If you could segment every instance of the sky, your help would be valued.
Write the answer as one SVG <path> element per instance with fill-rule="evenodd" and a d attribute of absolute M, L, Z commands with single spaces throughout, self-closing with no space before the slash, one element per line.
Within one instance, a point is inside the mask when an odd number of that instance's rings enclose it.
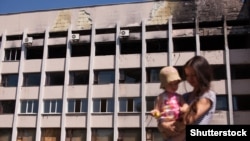
<path fill-rule="evenodd" d="M 0 0 L 0 14 L 7 14 L 24 12 L 37 11 L 44 10 L 59 9 L 64 8 L 68 8 L 81 7 L 99 5 L 114 4 L 125 3 L 136 2 L 149 1 L 147 0 Z"/>

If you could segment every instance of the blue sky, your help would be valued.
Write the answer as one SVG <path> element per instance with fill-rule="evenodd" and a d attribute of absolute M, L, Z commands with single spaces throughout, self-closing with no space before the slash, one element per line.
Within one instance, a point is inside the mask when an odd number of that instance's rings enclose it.
<path fill-rule="evenodd" d="M 107 4 L 111 4 L 126 3 L 133 2 L 148 1 L 146 0 L 0 0 L 0 14 L 4 14 L 15 13 L 32 11 L 43 10 L 55 9 L 62 8 L 68 8 L 85 6 L 102 5 Z"/>

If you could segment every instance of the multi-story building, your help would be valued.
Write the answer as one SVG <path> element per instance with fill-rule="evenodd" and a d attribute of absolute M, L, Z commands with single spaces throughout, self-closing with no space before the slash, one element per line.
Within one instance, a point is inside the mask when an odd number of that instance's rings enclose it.
<path fill-rule="evenodd" d="M 0 141 L 115 141 L 120 137 L 125 141 L 158 141 L 162 138 L 157 131 L 155 119 L 150 116 L 149 112 L 153 107 L 155 97 L 162 91 L 159 87 L 158 73 L 161 68 L 168 65 L 175 65 L 182 75 L 182 67 L 187 60 L 196 55 L 201 55 L 208 59 L 214 71 L 214 79 L 211 88 L 217 92 L 217 105 L 212 124 L 250 124 L 250 103 L 250 51 L 249 6 L 248 1 L 236 0 L 183 0 L 169 1 L 162 1 L 140 2 L 111 5 L 105 5 L 43 11 L 35 11 L 0 15 L 0 113 Z M 184 77 L 178 92 L 183 94 L 191 89 Z"/>

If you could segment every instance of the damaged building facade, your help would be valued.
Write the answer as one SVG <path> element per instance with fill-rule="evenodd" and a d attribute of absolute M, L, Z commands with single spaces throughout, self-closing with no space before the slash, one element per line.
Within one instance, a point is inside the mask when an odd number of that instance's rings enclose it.
<path fill-rule="evenodd" d="M 125 141 L 160 141 L 161 137 L 156 127 L 156 120 L 149 115 L 149 111 L 153 108 L 155 96 L 161 92 L 158 75 L 161 68 L 168 65 L 175 65 L 183 76 L 183 66 L 187 60 L 196 55 L 201 55 L 207 58 L 213 69 L 214 77 L 211 88 L 217 92 L 216 112 L 213 117 L 212 124 L 249 124 L 250 108 L 249 104 L 250 96 L 250 55 L 249 2 L 240 0 L 167 0 L 163 1 L 138 2 L 110 5 L 105 5 L 41 11 L 7 14 L 0 15 L 0 83 L 0 140 L 8 141 L 115 141 L 120 137 Z M 192 90 L 184 77 L 177 92 L 182 93 Z"/>

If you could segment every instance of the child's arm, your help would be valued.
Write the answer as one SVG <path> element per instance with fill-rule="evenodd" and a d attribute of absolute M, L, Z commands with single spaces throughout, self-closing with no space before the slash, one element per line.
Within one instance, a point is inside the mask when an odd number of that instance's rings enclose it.
<path fill-rule="evenodd" d="M 160 115 L 160 107 L 159 109 L 160 105 L 160 95 L 158 96 L 157 97 L 155 101 L 155 104 L 154 109 L 150 111 L 151 115 L 157 118 L 160 117 L 161 113 Z"/>

